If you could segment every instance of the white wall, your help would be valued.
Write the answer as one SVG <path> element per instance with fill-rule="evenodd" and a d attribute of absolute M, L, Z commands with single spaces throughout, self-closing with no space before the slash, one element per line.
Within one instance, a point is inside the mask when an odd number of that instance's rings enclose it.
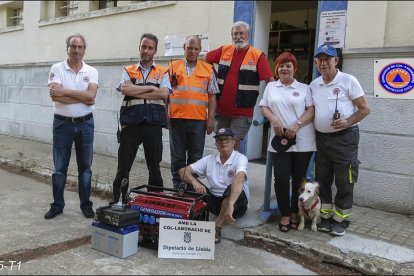
<path fill-rule="evenodd" d="M 152 2 L 166 2 L 168 5 L 86 19 L 81 19 L 88 16 L 81 16 L 78 20 L 67 22 L 63 20 L 49 20 L 49 22 L 64 22 L 57 24 L 51 24 L 39 23 L 41 9 L 40 1 L 24 1 L 24 30 L 14 32 L 0 33 L 0 59 L 3 64 L 10 64 L 34 62 L 54 62 L 64 58 L 65 44 L 66 37 L 75 32 L 83 34 L 86 38 L 88 45 L 86 59 L 90 60 L 122 58 L 136 58 L 138 51 L 139 36 L 144 32 L 150 32 L 155 34 L 160 38 L 159 57 L 164 54 L 162 39 L 168 35 L 183 35 L 205 33 L 211 33 L 211 45 L 215 47 L 224 43 L 231 42 L 230 31 L 233 15 L 233 1 L 154 1 L 142 2 L 142 5 Z M 105 15 L 105 11 L 97 11 L 93 14 L 101 13 Z"/>
<path fill-rule="evenodd" d="M 414 118 L 414 100 L 375 98 L 373 92 L 376 79 L 374 75 L 374 59 L 399 59 L 414 56 L 414 35 L 411 31 L 413 24 L 414 3 L 409 1 L 378 1 L 374 2 L 364 1 L 348 1 L 347 22 L 344 53 L 343 70 L 357 77 L 364 90 L 372 113 L 360 123 L 361 136 L 359 148 L 359 157 L 361 161 L 359 180 L 355 187 L 354 198 L 355 203 L 384 210 L 410 214 L 414 214 L 414 168 L 413 164 L 414 156 L 414 124 L 412 118 Z"/>
<path fill-rule="evenodd" d="M 117 125 L 116 115 L 120 108 L 122 97 L 115 89 L 120 80 L 122 68 L 138 61 L 138 41 L 143 32 L 152 32 L 158 36 L 159 44 L 156 62 L 165 66 L 171 57 L 163 57 L 164 37 L 168 35 L 181 35 L 209 33 L 210 43 L 210 50 L 224 44 L 231 43 L 230 31 L 233 21 L 233 1 L 160 1 L 170 5 L 87 19 L 66 22 L 55 20 L 60 23 L 39 26 L 40 9 L 40 1 L 25 1 L 24 6 L 24 30 L 9 32 L 0 32 L 0 133 L 52 143 L 52 132 L 53 110 L 47 87 L 47 80 L 51 64 L 67 58 L 65 40 L 68 35 L 77 32 L 85 35 L 87 42 L 85 60 L 91 65 L 97 68 L 99 73 L 99 87 L 95 107 L 95 138 L 94 149 L 96 153 L 117 156 L 118 145 L 115 136 Z M 163 164 L 170 164 L 169 139 L 168 130 L 163 130 L 164 153 L 163 151 Z M 204 154 L 208 154 L 216 150 L 213 139 L 211 135 L 206 137 L 206 146 Z M 142 149 L 137 156 L 138 160 L 144 158 Z M 151 4 L 159 1 L 148 1 Z"/>

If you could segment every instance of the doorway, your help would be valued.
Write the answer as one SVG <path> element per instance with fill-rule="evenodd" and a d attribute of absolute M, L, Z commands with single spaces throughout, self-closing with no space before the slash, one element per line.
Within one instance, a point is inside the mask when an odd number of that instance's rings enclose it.
<path fill-rule="evenodd" d="M 298 63 L 298 69 L 295 78 L 300 82 L 309 84 L 312 80 L 313 58 L 317 20 L 318 1 L 271 1 L 271 9 L 268 54 L 267 56 L 272 72 L 274 72 L 275 66 L 275 61 L 279 54 L 285 51 L 290 51 L 296 56 Z M 266 161 L 268 134 L 270 123 L 268 122 L 263 125 L 262 146 L 262 152 L 260 160 L 257 161 L 264 164 Z"/>

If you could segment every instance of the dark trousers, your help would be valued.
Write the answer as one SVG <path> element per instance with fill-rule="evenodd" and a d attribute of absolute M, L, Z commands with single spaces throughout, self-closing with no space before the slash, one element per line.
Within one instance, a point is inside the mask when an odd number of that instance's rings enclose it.
<path fill-rule="evenodd" d="M 174 188 L 178 188 L 181 181 L 178 171 L 182 168 L 195 162 L 202 158 L 205 142 L 205 120 L 176 119 L 171 119 L 169 131 L 170 137 L 171 168 L 172 177 Z"/>
<path fill-rule="evenodd" d="M 163 187 L 163 180 L 161 176 L 160 165 L 162 158 L 162 152 L 163 148 L 162 141 L 162 127 L 159 125 L 148 124 L 144 123 L 136 126 L 128 126 L 122 129 L 121 134 L 121 139 L 118 152 L 118 164 L 117 173 L 113 185 L 113 198 L 114 202 L 118 202 L 122 192 L 122 202 L 126 203 L 127 199 L 125 198 L 128 190 L 128 184 L 121 189 L 121 183 L 124 178 L 128 180 L 129 184 L 129 174 L 137 153 L 139 146 L 143 143 L 144 153 L 149 175 L 148 181 L 148 185 Z"/>
<path fill-rule="evenodd" d="M 217 216 L 220 214 L 223 201 L 228 197 L 230 197 L 232 184 L 231 186 L 231 183 L 225 190 L 222 196 L 220 197 L 215 196 L 211 193 L 209 189 L 207 187 L 208 196 L 207 200 L 209 211 L 210 212 Z M 242 191 L 235 203 L 234 202 L 233 218 L 236 219 L 241 217 L 246 213 L 248 204 L 248 200 L 244 191 L 243 189 Z"/>
<path fill-rule="evenodd" d="M 333 217 L 337 221 L 343 221 L 352 212 L 353 200 L 353 191 L 354 185 L 357 181 L 359 168 L 358 152 L 359 132 L 356 127 L 340 134 L 332 135 L 316 132 L 316 136 L 317 152 L 315 161 L 316 169 L 315 179 L 319 182 L 320 188 L 320 197 L 322 205 L 322 211 L 327 210 L 321 213 L 323 218 Z M 332 196 L 332 184 L 334 180 L 337 191 L 334 202 Z M 335 205 L 335 212 L 332 206 Z"/>
<path fill-rule="evenodd" d="M 282 216 L 290 216 L 291 213 L 298 213 L 298 190 L 301 183 L 306 177 L 307 170 L 311 156 L 312 156 L 313 152 L 286 152 L 284 153 L 271 153 L 274 170 L 274 186 L 279 210 Z M 290 180 L 292 178 L 292 194 L 290 198 Z"/>

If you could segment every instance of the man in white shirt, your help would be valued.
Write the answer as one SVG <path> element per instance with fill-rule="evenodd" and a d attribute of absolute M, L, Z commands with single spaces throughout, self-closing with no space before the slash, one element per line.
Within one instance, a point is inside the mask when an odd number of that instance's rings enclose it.
<path fill-rule="evenodd" d="M 84 37 L 79 34 L 73 34 L 66 39 L 67 54 L 68 58 L 63 61 L 53 65 L 50 71 L 48 83 L 50 96 L 53 102 L 54 110 L 53 133 L 53 157 L 55 170 L 52 176 L 53 196 L 54 200 L 49 211 L 44 216 L 45 219 L 51 219 L 62 213 L 65 205 L 64 198 L 64 191 L 71 154 L 72 144 L 75 143 L 76 157 L 78 168 L 78 187 L 80 202 L 80 207 L 85 218 L 94 218 L 94 213 L 92 207 L 93 203 L 90 200 L 92 171 L 91 168 L 93 156 L 94 124 L 93 114 L 95 98 L 97 93 L 98 85 L 98 73 L 96 69 L 84 63 L 83 59 L 86 48 L 86 42 Z"/>
<path fill-rule="evenodd" d="M 230 224 L 234 223 L 236 219 L 242 216 L 246 213 L 249 196 L 249 185 L 247 179 L 247 174 L 248 160 L 246 156 L 234 150 L 235 142 L 234 134 L 230 128 L 221 128 L 216 132 L 215 139 L 218 152 L 204 157 L 198 161 L 186 167 L 179 170 L 179 174 L 183 181 L 191 185 L 197 193 L 208 193 L 208 197 L 207 201 L 210 212 L 217 216 L 215 223 L 216 228 L 215 243 L 221 242 L 221 228 L 225 221 Z M 200 176 L 206 176 L 210 186 L 209 189 L 196 179 L 193 174 Z"/>
<path fill-rule="evenodd" d="M 316 134 L 317 155 L 315 165 L 315 179 L 320 183 L 321 213 L 321 222 L 318 226 L 318 230 L 337 236 L 345 235 L 345 230 L 349 225 L 349 218 L 352 213 L 353 197 L 353 189 L 358 177 L 359 165 L 358 154 L 359 132 L 358 123 L 368 115 L 370 110 L 362 88 L 358 81 L 354 76 L 341 72 L 335 68 L 339 60 L 336 49 L 330 45 L 321 45 L 317 50 L 315 56 L 315 63 L 321 76 L 310 83 L 313 102 L 315 107 L 315 115 L 314 122 Z M 332 182 L 334 178 L 337 191 L 334 202 L 332 198 Z"/>

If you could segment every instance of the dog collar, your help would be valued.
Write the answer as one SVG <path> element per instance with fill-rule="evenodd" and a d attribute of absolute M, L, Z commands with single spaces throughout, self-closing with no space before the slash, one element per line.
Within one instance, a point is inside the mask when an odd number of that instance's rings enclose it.
<path fill-rule="evenodd" d="M 309 212 L 316 207 L 316 206 L 319 202 L 319 198 L 316 198 L 315 202 L 313 204 L 309 209 L 303 208 L 304 213 L 305 211 L 306 216 L 310 217 L 309 216 Z M 304 207 L 304 204 L 301 205 Z"/>

